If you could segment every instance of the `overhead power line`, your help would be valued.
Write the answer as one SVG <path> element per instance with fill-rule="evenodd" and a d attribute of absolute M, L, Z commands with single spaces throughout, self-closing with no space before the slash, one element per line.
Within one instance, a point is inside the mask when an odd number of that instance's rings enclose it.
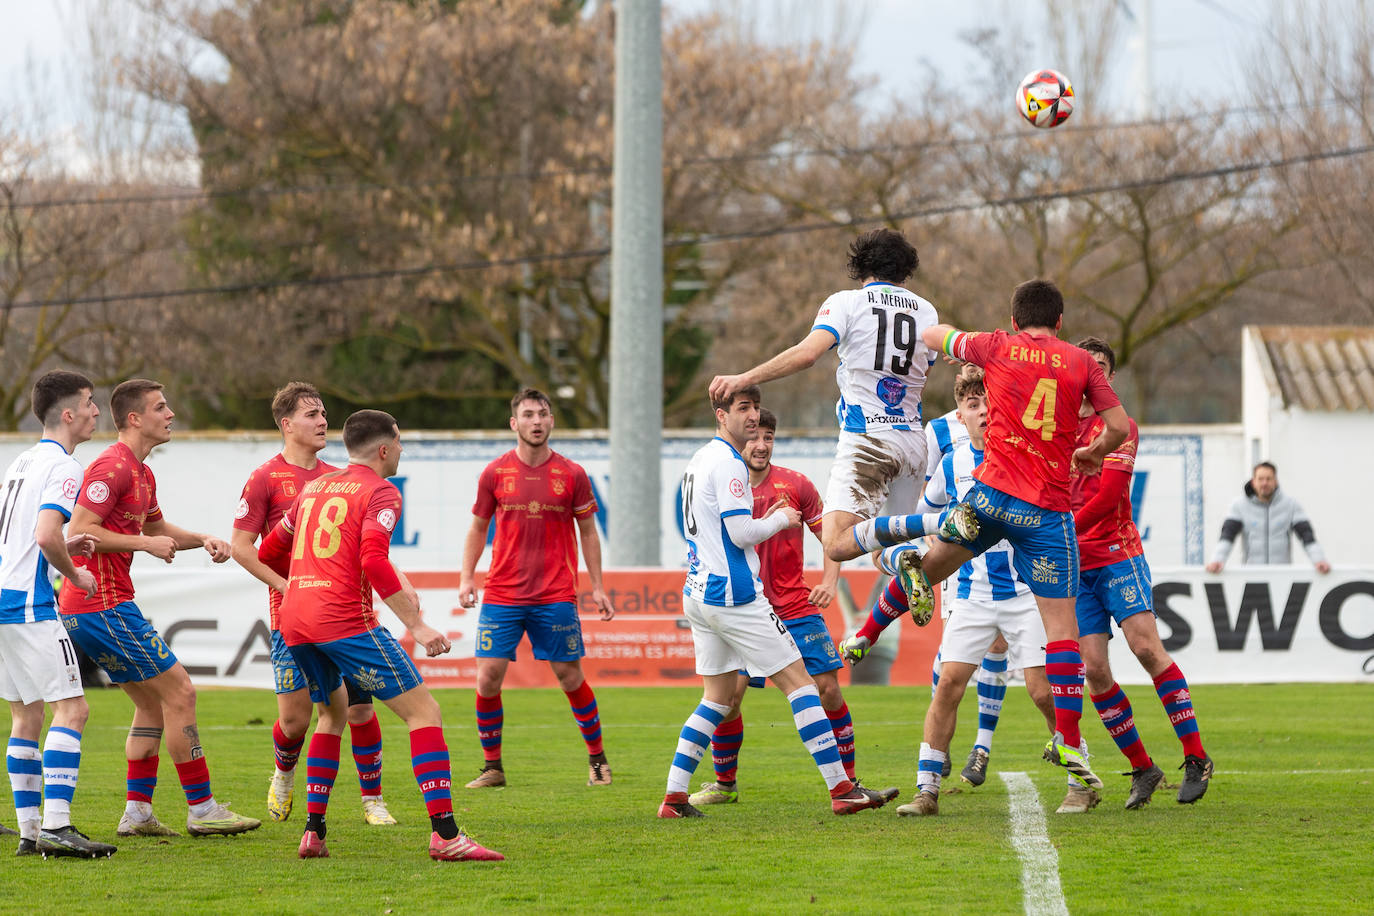
<path fill-rule="evenodd" d="M 62 300 L 22 300 L 5 306 L 11 309 L 98 305 L 271 291 L 276 289 L 321 287 L 360 282 L 462 272 L 605 257 L 612 252 L 608 246 L 559 252 L 431 264 L 412 267 L 335 274 L 304 278 L 259 280 L 195 287 L 86 296 Z M 1374 143 L 1281 158 L 1219 166 L 1110 183 L 929 206 L 891 215 L 894 221 L 913 220 L 961 212 L 1081 198 L 1226 177 L 1317 162 L 1363 156 L 1374 152 Z M 664 240 L 665 248 L 692 247 L 845 228 L 871 223 L 872 217 L 864 217 L 698 235 Z"/>

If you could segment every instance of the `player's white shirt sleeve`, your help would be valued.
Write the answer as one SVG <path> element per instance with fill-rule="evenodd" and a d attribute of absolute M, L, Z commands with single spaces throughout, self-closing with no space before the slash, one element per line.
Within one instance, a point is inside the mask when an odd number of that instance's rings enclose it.
<path fill-rule="evenodd" d="M 40 512 L 46 509 L 59 511 L 66 520 L 70 518 L 81 483 L 82 469 L 79 463 L 56 442 L 45 439 L 21 454 L 10 466 L 0 487 L 0 623 L 25 623 L 43 619 L 57 619 L 50 566 L 38 546 L 35 533 Z"/>
<path fill-rule="evenodd" d="M 684 593 L 704 604 L 729 607 L 751 603 L 763 591 L 758 576 L 759 560 L 753 545 L 739 545 L 731 538 L 726 526 L 728 518 L 752 518 L 752 493 L 748 483 L 748 470 L 740 454 L 723 439 L 715 438 L 693 456 L 684 475 L 683 490 L 684 525 L 689 545 L 689 564 Z"/>
<path fill-rule="evenodd" d="M 931 475 L 928 479 L 917 508 L 916 513 L 923 513 L 939 511 L 951 503 L 950 494 L 950 486 L 947 479 L 946 463 L 950 456 L 946 456 L 934 464 Z"/>

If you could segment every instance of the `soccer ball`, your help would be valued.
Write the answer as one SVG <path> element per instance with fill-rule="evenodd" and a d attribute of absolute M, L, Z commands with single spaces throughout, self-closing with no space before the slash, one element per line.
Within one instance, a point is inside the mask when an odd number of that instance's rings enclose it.
<path fill-rule="evenodd" d="M 1016 107 L 1021 116 L 1038 128 L 1052 128 L 1066 120 L 1072 112 L 1074 103 L 1074 91 L 1068 80 L 1063 74 L 1051 69 L 1040 69 L 1027 74 L 1016 90 Z"/>

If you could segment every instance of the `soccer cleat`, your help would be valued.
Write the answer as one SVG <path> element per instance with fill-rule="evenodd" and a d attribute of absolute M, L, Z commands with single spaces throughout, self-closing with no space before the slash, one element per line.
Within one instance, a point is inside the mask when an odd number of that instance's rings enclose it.
<path fill-rule="evenodd" d="M 944 779 L 950 776 L 952 769 L 952 763 L 946 751 L 945 759 L 942 764 L 941 773 L 941 778 Z"/>
<path fill-rule="evenodd" d="M 1192 804 L 1204 796 L 1213 774 L 1213 760 L 1208 756 L 1200 757 L 1188 755 L 1180 768 L 1185 769 L 1185 777 L 1179 788 L 1177 797 L 1178 803 Z"/>
<path fill-rule="evenodd" d="M 1060 806 L 1056 809 L 1056 813 L 1063 814 L 1074 814 L 1085 813 L 1098 805 L 1100 801 L 1100 795 L 1092 789 L 1077 784 L 1068 788 L 1067 794 Z"/>
<path fill-rule="evenodd" d="M 389 811 L 381 795 L 363 796 L 362 801 L 363 816 L 366 823 L 375 826 L 385 826 L 394 825 L 398 823 Z"/>
<path fill-rule="evenodd" d="M 188 833 L 193 836 L 234 835 L 257 829 L 262 824 L 259 820 L 242 816 L 230 811 L 224 804 L 217 804 L 204 818 L 188 814 L 187 825 Z"/>
<path fill-rule="evenodd" d="M 156 817 L 151 815 L 147 820 L 134 820 L 127 811 L 122 815 L 117 828 L 117 836 L 123 837 L 146 836 L 180 836 L 175 830 L 161 823 Z"/>
<path fill-rule="evenodd" d="M 841 658 L 852 666 L 856 665 L 864 659 L 871 648 L 871 643 L 868 637 L 856 635 L 844 639 L 839 643 L 838 648 Z"/>
<path fill-rule="evenodd" d="M 21 835 L 19 832 L 0 823 L 0 836 L 13 836 L 17 837 Z"/>
<path fill-rule="evenodd" d="M 451 839 L 444 839 L 436 832 L 432 833 L 429 846 L 429 857 L 437 861 L 502 861 L 506 858 L 500 853 L 482 846 L 460 830 L 457 836 Z"/>
<path fill-rule="evenodd" d="M 35 840 L 20 837 L 15 855 L 18 857 L 34 855 L 38 855 L 39 851 Z"/>
<path fill-rule="evenodd" d="M 944 540 L 959 543 L 966 543 L 974 541 L 979 536 L 979 526 L 976 514 L 971 504 L 967 502 L 960 502 L 949 511 L 941 525 L 938 535 Z"/>
<path fill-rule="evenodd" d="M 270 820 L 278 822 L 286 821 L 289 817 L 292 810 L 294 790 L 294 770 L 284 772 L 277 770 L 271 780 L 267 800 L 267 807 Z"/>
<path fill-rule="evenodd" d="M 884 804 L 893 800 L 900 795 L 900 789 L 896 787 L 887 787 L 879 790 L 870 790 L 877 793 L 883 800 Z M 860 780 L 856 778 L 853 781 L 856 787 L 863 788 Z"/>
<path fill-rule="evenodd" d="M 663 802 L 658 810 L 657 817 L 666 819 L 677 818 L 698 818 L 706 816 L 694 806 L 685 792 L 667 793 Z"/>
<path fill-rule="evenodd" d="M 116 846 L 92 840 L 70 825 L 50 830 L 42 830 L 37 841 L 37 849 L 44 856 L 90 858 L 111 857 L 117 850 Z"/>
<path fill-rule="evenodd" d="M 1126 810 L 1134 810 L 1140 808 L 1149 803 L 1153 794 L 1163 780 L 1164 776 L 1162 769 L 1152 763 L 1148 768 L 1136 769 L 1127 774 L 1131 776 L 1131 783 L 1129 795 L 1125 805 Z"/>
<path fill-rule="evenodd" d="M 466 784 L 466 788 L 472 789 L 481 788 L 499 788 L 507 786 L 503 769 L 495 767 L 484 767 L 478 777 Z"/>
<path fill-rule="evenodd" d="M 323 839 L 314 830 L 306 830 L 303 834 L 298 850 L 298 857 L 302 859 L 315 858 L 326 858 L 330 855 Z"/>
<path fill-rule="evenodd" d="M 868 809 L 875 809 L 883 806 L 888 799 L 880 792 L 865 788 L 855 783 L 850 791 L 843 795 L 831 798 L 832 806 L 832 812 L 837 815 L 847 815 Z"/>
<path fill-rule="evenodd" d="M 695 806 L 737 803 L 739 796 L 737 784 L 732 784 L 729 789 L 716 782 L 702 783 L 702 789 L 688 797 L 689 804 Z"/>
<path fill-rule="evenodd" d="M 1083 785 L 1091 789 L 1101 789 L 1103 784 L 1100 778 L 1090 769 L 1086 757 L 1077 750 L 1062 744 L 1062 737 L 1057 731 L 1045 747 L 1043 754 L 1044 759 L 1056 765 L 1066 768 L 1073 777 Z"/>
<path fill-rule="evenodd" d="M 589 774 L 587 784 L 589 786 L 606 786 L 612 784 L 612 771 L 607 762 L 602 762 L 589 763 Z"/>
<path fill-rule="evenodd" d="M 980 747 L 974 747 L 971 751 L 960 775 L 962 780 L 976 787 L 984 784 L 990 755 L 988 751 Z"/>
<path fill-rule="evenodd" d="M 909 550 L 901 553 L 897 561 L 897 578 L 907 598 L 912 618 L 917 626 L 926 626 L 933 619 L 935 597 L 934 592 L 921 567 L 921 558 L 916 550 Z"/>
<path fill-rule="evenodd" d="M 912 802 L 897 807 L 897 814 L 904 817 L 915 816 L 938 816 L 938 795 L 931 792 L 919 791 Z"/>

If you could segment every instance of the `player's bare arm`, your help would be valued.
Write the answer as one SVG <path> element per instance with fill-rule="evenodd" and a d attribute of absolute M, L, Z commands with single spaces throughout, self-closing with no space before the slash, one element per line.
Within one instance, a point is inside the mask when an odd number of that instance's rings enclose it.
<path fill-rule="evenodd" d="M 276 591 L 284 594 L 286 587 L 286 580 L 275 572 L 258 558 L 257 537 L 256 533 L 235 528 L 231 534 L 230 548 L 233 559 L 243 568 L 260 581 Z"/>
<path fill-rule="evenodd" d="M 812 588 L 807 600 L 813 605 L 820 608 L 827 608 L 834 600 L 837 590 L 841 564 L 827 556 L 823 562 L 823 573 L 821 582 Z"/>
<path fill-rule="evenodd" d="M 177 549 L 193 549 L 201 546 L 208 552 L 215 563 L 223 563 L 231 557 L 231 550 L 228 542 L 213 536 L 194 532 L 181 528 L 162 519 L 144 523 L 144 533 L 155 537 L 165 536 L 173 539 Z"/>
<path fill-rule="evenodd" d="M 94 555 L 96 545 L 99 541 L 98 535 L 90 534 L 81 534 L 65 538 L 65 544 L 69 557 L 83 557 L 88 558 Z"/>
<path fill-rule="evenodd" d="M 925 328 L 922 332 L 922 341 L 928 349 L 950 356 L 954 356 L 945 346 L 946 341 L 951 339 L 950 335 L 956 335 L 964 332 L 952 326 L 945 324 L 938 324 Z"/>
<path fill-rule="evenodd" d="M 828 331 L 818 329 L 810 332 L 803 340 L 765 362 L 739 375 L 715 376 L 708 389 L 712 400 L 722 400 L 751 384 L 759 384 L 789 376 L 810 367 L 835 344 L 835 336 Z"/>
<path fill-rule="evenodd" d="M 594 514 L 576 519 L 578 527 L 581 548 L 589 579 L 592 586 L 592 600 L 596 606 L 602 620 L 611 620 L 615 614 L 615 609 L 603 589 L 601 547 Z"/>
<path fill-rule="evenodd" d="M 418 595 L 397 570 L 397 576 L 403 583 L 402 588 L 383 599 L 387 605 L 412 635 L 417 644 L 424 646 L 428 657 L 432 657 L 449 652 L 452 645 L 448 638 L 422 620 Z"/>
<path fill-rule="evenodd" d="M 1088 474 L 1096 473 L 1100 469 L 1103 459 L 1123 442 L 1129 433 L 1129 416 L 1122 406 L 1117 405 L 1098 412 L 1106 425 L 1103 431 L 1091 445 L 1076 449 L 1073 456 L 1073 467 L 1081 473 Z"/>
<path fill-rule="evenodd" d="M 477 602 L 477 591 L 475 583 L 476 569 L 477 564 L 485 547 L 486 535 L 491 519 L 474 516 L 468 533 L 465 539 L 460 573 L 459 602 L 462 607 L 474 607 Z"/>
<path fill-rule="evenodd" d="M 96 538 L 95 551 L 99 553 L 130 553 L 142 551 L 170 563 L 177 549 L 175 541 L 169 536 L 152 536 L 146 533 L 142 534 L 127 534 L 112 531 L 102 525 L 100 517 L 84 506 L 79 504 L 74 507 L 68 526 L 68 536 L 92 535 Z"/>
<path fill-rule="evenodd" d="M 60 512 L 52 509 L 43 509 L 39 512 L 35 532 L 35 540 L 40 550 L 52 568 L 56 570 L 89 598 L 94 596 L 96 588 L 95 578 L 90 571 L 73 563 L 68 548 L 68 540 L 62 531 L 66 520 Z M 81 539 L 87 535 L 72 540 Z"/>

